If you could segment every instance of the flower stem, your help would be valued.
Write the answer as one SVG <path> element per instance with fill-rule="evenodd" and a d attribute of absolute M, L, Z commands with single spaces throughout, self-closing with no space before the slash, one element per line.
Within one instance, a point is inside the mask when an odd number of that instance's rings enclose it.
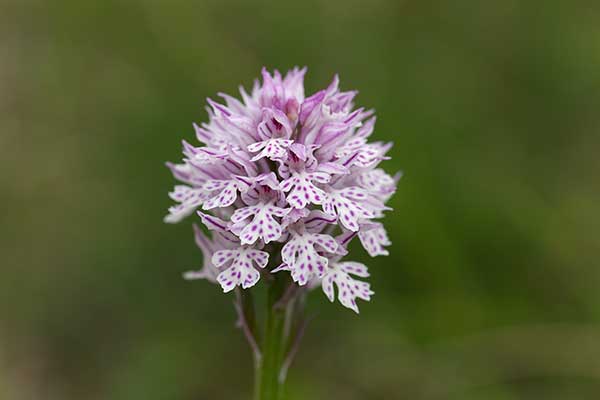
<path fill-rule="evenodd" d="M 247 291 L 243 291 L 238 288 L 236 291 L 236 299 L 233 303 L 238 315 L 238 321 L 237 325 L 241 328 L 251 348 L 255 362 L 259 361 L 261 357 L 261 353 L 258 344 L 258 339 L 256 325 L 256 320 L 252 292 L 248 290 Z"/>
<path fill-rule="evenodd" d="M 262 344 L 262 356 L 256 364 L 255 379 L 255 400 L 278 400 L 281 398 L 283 382 L 280 378 L 280 374 L 285 354 L 286 346 L 286 340 L 284 332 L 286 311 L 285 307 L 280 307 L 276 306 L 284 293 L 288 284 L 288 279 L 281 275 L 275 275 L 275 279 L 272 281 L 268 290 L 267 301 L 267 309 L 265 325 Z"/>

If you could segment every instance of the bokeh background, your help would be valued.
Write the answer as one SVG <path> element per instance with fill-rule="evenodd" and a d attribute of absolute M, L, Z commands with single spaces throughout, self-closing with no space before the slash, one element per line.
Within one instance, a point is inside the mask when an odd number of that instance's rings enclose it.
<path fill-rule="evenodd" d="M 600 388 L 600 3 L 589 1 L 399 1 L 387 0 L 221 1 L 68 1 L 0 0 L 0 398 L 10 400 L 248 399 L 252 382 L 250 351 L 233 322 L 232 298 L 208 283 L 182 281 L 181 272 L 200 266 L 201 257 L 192 240 L 190 221 L 175 226 L 162 224 L 173 180 L 163 163 L 180 157 L 180 139 L 193 139 L 192 121 L 205 121 L 204 99 L 220 91 L 235 93 L 240 83 L 248 87 L 263 65 L 284 70 L 295 65 L 308 65 L 307 90 L 323 88 L 338 71 L 344 89 L 359 88 L 358 104 L 376 108 L 379 118 L 374 138 L 396 142 L 385 168 L 405 172 L 386 222 L 392 240 L 391 257 L 370 260 L 357 245 L 356 258 L 370 264 L 375 298 L 362 306 L 359 317 L 315 292 L 310 301 L 309 311 L 315 315 L 289 379 L 287 399 L 493 399 L 598 399 Z"/>

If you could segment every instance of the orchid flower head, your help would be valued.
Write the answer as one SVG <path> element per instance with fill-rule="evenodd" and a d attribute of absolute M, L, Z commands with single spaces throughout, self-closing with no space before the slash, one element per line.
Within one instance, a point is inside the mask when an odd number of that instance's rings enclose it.
<path fill-rule="evenodd" d="M 193 124 L 198 145 L 183 142 L 183 157 L 179 164 L 166 164 L 179 183 L 169 195 L 175 203 L 168 211 L 165 222 L 176 223 L 189 216 L 196 216 L 206 229 L 194 225 L 195 240 L 204 257 L 201 270 L 184 273 L 185 279 L 202 279 L 219 284 L 226 293 L 237 287 L 246 289 L 256 285 L 265 273 L 289 273 L 295 284 L 312 288 L 320 286 L 332 302 L 336 296 L 342 305 L 358 313 L 357 298 L 368 302 L 374 293 L 364 279 L 369 276 L 366 265 L 343 259 L 348 255 L 347 245 L 357 236 L 369 256 L 388 255 L 386 248 L 391 244 L 381 220 L 388 209 L 384 204 L 395 191 L 399 176 L 389 176 L 380 166 L 390 148 L 391 143 L 369 142 L 375 126 L 374 111 L 354 107 L 355 91 L 340 91 L 337 74 L 328 87 L 306 97 L 304 87 L 305 68 L 296 67 L 284 74 L 262 70 L 262 82 L 256 81 L 250 93 L 240 87 L 240 99 L 219 93 L 222 103 L 208 98 L 208 123 Z"/>

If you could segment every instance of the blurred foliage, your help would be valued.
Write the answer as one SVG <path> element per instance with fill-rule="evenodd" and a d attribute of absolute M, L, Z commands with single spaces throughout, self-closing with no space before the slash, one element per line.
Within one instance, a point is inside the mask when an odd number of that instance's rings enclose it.
<path fill-rule="evenodd" d="M 166 194 L 174 181 L 162 162 L 178 159 L 181 138 L 193 139 L 192 121 L 204 121 L 203 100 L 219 91 L 235 93 L 240 82 L 248 87 L 263 65 L 284 70 L 295 65 L 308 65 L 307 87 L 311 91 L 324 86 L 339 71 L 344 89 L 359 88 L 359 104 L 376 108 L 379 118 L 374 138 L 396 142 L 385 169 L 406 171 L 386 222 L 393 244 L 390 257 L 371 260 L 355 245 L 355 256 L 371 266 L 374 301 L 362 306 L 360 318 L 315 292 L 308 309 L 316 315 L 289 378 L 288 400 L 305 399 L 597 399 L 600 392 L 600 185 L 600 115 L 600 3 L 581 1 L 396 1 L 392 0 L 218 1 L 86 1 L 0 0 L 0 199 L 2 276 L 0 284 L 0 399 L 29 399 L 247 399 L 252 380 L 250 353 L 235 326 L 231 298 L 207 283 L 182 281 L 181 272 L 201 265 L 189 222 L 172 227 L 161 220 L 170 201 Z"/>

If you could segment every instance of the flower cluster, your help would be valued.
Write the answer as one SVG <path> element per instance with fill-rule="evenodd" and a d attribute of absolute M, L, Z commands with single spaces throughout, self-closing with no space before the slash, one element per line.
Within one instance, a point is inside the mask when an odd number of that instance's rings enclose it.
<path fill-rule="evenodd" d="M 263 274 L 287 270 L 298 285 L 321 286 L 327 297 L 334 302 L 334 283 L 341 304 L 358 312 L 356 297 L 368 301 L 373 293 L 368 283 L 355 279 L 368 277 L 367 267 L 357 262 L 342 261 L 348 244 L 356 235 L 370 256 L 387 255 L 385 247 L 390 244 L 382 224 L 377 221 L 388 208 L 384 204 L 395 190 L 398 177 L 392 177 L 377 166 L 391 147 L 391 143 L 367 142 L 376 122 L 372 111 L 352 106 L 356 91 L 339 91 L 337 75 L 327 88 L 305 98 L 303 81 L 306 69 L 294 68 L 283 77 L 277 70 L 272 74 L 262 69 L 262 85 L 257 79 L 250 94 L 240 87 L 241 101 L 226 94 L 219 94 L 224 104 L 208 99 L 209 122 L 194 126 L 197 138 L 203 145 L 197 147 L 183 140 L 183 164 L 166 164 L 181 184 L 169 194 L 177 204 L 170 208 L 164 221 L 174 223 L 197 211 L 210 236 L 195 225 L 195 239 L 204 256 L 203 269 L 184 274 L 187 279 L 201 278 L 218 283 L 226 293 L 239 286 L 245 289 L 254 286 Z M 269 262 L 276 267 L 269 271 L 265 268 Z"/>

